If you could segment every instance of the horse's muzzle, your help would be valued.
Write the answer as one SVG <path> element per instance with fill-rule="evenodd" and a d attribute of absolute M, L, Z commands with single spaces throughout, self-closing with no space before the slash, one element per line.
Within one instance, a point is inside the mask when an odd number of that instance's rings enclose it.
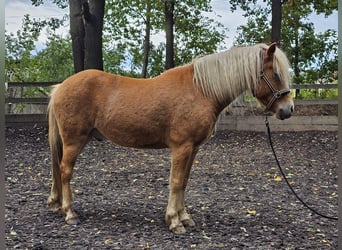
<path fill-rule="evenodd" d="M 291 117 L 291 116 L 294 111 L 294 105 L 293 103 L 289 103 L 291 104 L 283 105 L 278 109 L 278 110 L 276 114 L 276 117 L 281 120 L 283 120 Z"/>

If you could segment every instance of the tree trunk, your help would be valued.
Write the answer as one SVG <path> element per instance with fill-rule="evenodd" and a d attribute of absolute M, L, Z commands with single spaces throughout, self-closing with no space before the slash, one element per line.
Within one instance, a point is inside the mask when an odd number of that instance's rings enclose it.
<path fill-rule="evenodd" d="M 299 41 L 298 34 L 297 32 L 295 39 L 294 57 L 294 63 L 293 61 L 294 67 L 294 72 L 295 78 L 294 76 L 295 82 L 295 84 L 300 84 L 299 75 L 300 77 L 299 60 L 300 57 L 299 52 Z M 300 94 L 300 89 L 296 89 L 295 94 L 295 99 L 299 98 Z"/>
<path fill-rule="evenodd" d="M 272 25 L 271 42 L 277 42 L 278 46 L 280 46 L 281 30 L 282 8 L 282 4 L 281 0 L 272 0 Z"/>
<path fill-rule="evenodd" d="M 151 21 L 150 23 L 151 17 L 151 0 L 147 0 L 146 13 L 145 31 L 144 44 L 144 52 L 142 73 L 142 77 L 145 78 L 147 77 L 147 71 L 148 63 L 150 48 L 150 41 L 151 25 Z"/>
<path fill-rule="evenodd" d="M 74 65 L 74 72 L 76 73 L 80 71 L 84 70 L 84 51 L 85 53 L 84 41 L 85 33 L 83 21 L 81 13 L 82 11 L 82 0 L 71 0 L 69 1 L 70 11 L 70 32 L 72 40 L 72 49 Z"/>
<path fill-rule="evenodd" d="M 174 0 L 165 0 L 164 5 L 165 20 L 166 20 L 165 24 L 166 40 L 166 54 L 165 65 L 165 69 L 169 69 L 174 67 L 174 35 L 173 31 L 174 25 L 174 19 L 173 15 L 174 9 Z"/>
<path fill-rule="evenodd" d="M 70 30 L 72 41 L 72 47 L 74 62 L 74 69 L 75 73 L 87 69 L 91 68 L 103 70 L 102 40 L 102 35 L 103 23 L 105 0 L 69 0 L 70 8 Z"/>
<path fill-rule="evenodd" d="M 103 70 L 102 40 L 102 36 L 103 22 L 104 14 L 105 0 L 90 0 L 83 2 L 83 17 L 85 33 L 86 34 L 84 42 L 85 46 L 84 69 L 96 69 Z"/>
<path fill-rule="evenodd" d="M 296 84 L 300 84 L 300 69 L 299 64 L 301 56 L 300 53 L 301 53 L 300 42 L 300 36 L 298 28 L 296 29 L 294 29 L 293 35 L 295 44 L 293 49 L 294 53 L 293 58 L 294 82 Z M 301 17 L 297 14 L 296 14 L 292 17 L 295 28 L 299 26 L 300 18 Z M 295 94 L 295 99 L 298 99 L 300 96 L 300 89 L 296 89 Z M 291 7 L 296 8 L 298 7 L 294 5 L 297 3 L 293 2 L 292 1 L 293 6 Z"/>

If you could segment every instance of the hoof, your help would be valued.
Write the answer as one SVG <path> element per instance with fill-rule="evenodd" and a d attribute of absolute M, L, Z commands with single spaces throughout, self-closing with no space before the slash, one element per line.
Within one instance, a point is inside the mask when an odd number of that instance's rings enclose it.
<path fill-rule="evenodd" d="M 57 199 L 50 196 L 47 201 L 47 206 L 54 206 L 58 204 L 60 202 L 57 202 Z"/>
<path fill-rule="evenodd" d="M 66 223 L 69 225 L 75 225 L 79 224 L 80 221 L 79 221 L 78 217 L 76 217 L 72 218 L 66 219 Z"/>
<path fill-rule="evenodd" d="M 61 211 L 61 205 L 57 200 L 50 198 L 49 198 L 47 202 L 47 207 L 53 207 L 53 212 L 56 213 L 60 213 Z"/>
<path fill-rule="evenodd" d="M 75 225 L 79 223 L 80 222 L 78 217 L 77 214 L 70 209 L 71 210 L 69 210 L 65 213 L 66 215 L 65 220 L 68 225 Z"/>
<path fill-rule="evenodd" d="M 182 225 L 178 225 L 175 227 L 171 228 L 171 226 L 169 227 L 170 231 L 174 233 L 175 234 L 182 234 L 186 233 L 186 230 L 184 226 Z"/>
<path fill-rule="evenodd" d="M 62 213 L 61 206 L 58 205 L 57 204 L 53 210 L 54 213 Z"/>
<path fill-rule="evenodd" d="M 169 230 L 174 233 L 177 234 L 182 234 L 186 233 L 186 231 L 185 227 L 189 226 L 190 227 L 195 226 L 195 222 L 192 219 L 190 215 L 190 214 L 187 213 L 185 209 L 184 210 L 178 213 L 177 213 L 173 216 L 166 214 L 165 219 L 166 224 L 169 226 Z"/>
<path fill-rule="evenodd" d="M 188 226 L 191 227 L 195 226 L 195 222 L 191 219 L 185 219 L 187 220 L 183 220 L 182 222 L 184 226 Z"/>

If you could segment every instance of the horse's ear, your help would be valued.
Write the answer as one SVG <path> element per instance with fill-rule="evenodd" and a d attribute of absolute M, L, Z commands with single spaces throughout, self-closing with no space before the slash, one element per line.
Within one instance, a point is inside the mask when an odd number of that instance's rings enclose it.
<path fill-rule="evenodd" d="M 270 57 L 273 57 L 274 54 L 276 49 L 277 43 L 275 42 L 273 43 L 269 46 L 269 47 L 266 52 L 266 55 Z"/>

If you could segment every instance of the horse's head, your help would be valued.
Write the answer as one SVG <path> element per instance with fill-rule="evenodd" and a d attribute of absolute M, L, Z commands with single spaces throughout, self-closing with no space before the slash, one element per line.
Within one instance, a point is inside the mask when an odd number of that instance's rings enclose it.
<path fill-rule="evenodd" d="M 254 93 L 259 102 L 265 106 L 265 112 L 271 112 L 276 115 L 277 118 L 283 120 L 289 118 L 292 114 L 294 110 L 294 103 L 290 93 L 289 86 L 290 77 L 289 76 L 289 65 L 287 59 L 285 55 L 281 50 L 276 48 L 276 44 L 274 43 L 266 49 L 261 49 L 260 75 L 256 89 Z"/>

